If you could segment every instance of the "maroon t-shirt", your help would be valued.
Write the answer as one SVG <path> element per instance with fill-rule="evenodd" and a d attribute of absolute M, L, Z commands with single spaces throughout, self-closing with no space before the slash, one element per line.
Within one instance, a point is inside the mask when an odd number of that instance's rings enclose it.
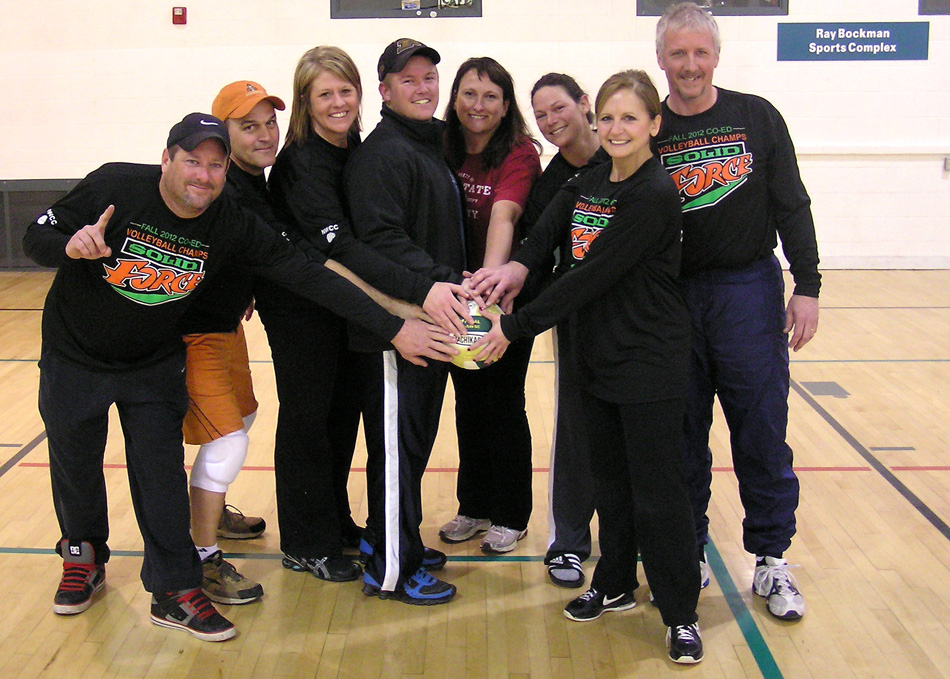
<path fill-rule="evenodd" d="M 482 266 L 485 254 L 486 241 L 492 208 L 496 201 L 507 200 L 514 202 L 523 208 L 533 183 L 541 171 L 538 151 L 530 139 L 522 138 L 517 142 L 499 167 L 487 169 L 483 167 L 481 154 L 469 154 L 457 172 L 466 201 L 466 233 L 467 267 L 473 272 Z M 520 238 L 517 227 L 511 251 Z"/>

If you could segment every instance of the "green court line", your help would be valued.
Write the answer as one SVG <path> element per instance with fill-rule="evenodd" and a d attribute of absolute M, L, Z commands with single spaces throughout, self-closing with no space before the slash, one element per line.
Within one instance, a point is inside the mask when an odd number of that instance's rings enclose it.
<path fill-rule="evenodd" d="M 728 605 L 740 629 L 764 679 L 784 679 L 782 674 L 751 614 L 728 571 L 714 543 L 710 541 L 706 546 L 706 558 L 721 589 Z"/>

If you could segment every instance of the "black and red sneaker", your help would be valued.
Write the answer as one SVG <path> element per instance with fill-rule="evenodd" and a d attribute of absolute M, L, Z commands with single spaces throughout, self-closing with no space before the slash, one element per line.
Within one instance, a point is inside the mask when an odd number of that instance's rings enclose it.
<path fill-rule="evenodd" d="M 153 594 L 151 606 L 151 619 L 154 624 L 165 627 L 187 631 L 197 638 L 206 641 L 224 641 L 234 637 L 237 632 L 233 624 L 221 615 L 201 588 L 169 592 L 159 595 Z"/>
<path fill-rule="evenodd" d="M 93 604 L 93 596 L 105 587 L 105 565 L 96 564 L 94 550 L 91 544 L 84 541 L 74 543 L 64 538 L 59 545 L 64 559 L 62 577 L 54 599 L 53 612 L 60 615 L 74 615 L 86 610 Z"/>

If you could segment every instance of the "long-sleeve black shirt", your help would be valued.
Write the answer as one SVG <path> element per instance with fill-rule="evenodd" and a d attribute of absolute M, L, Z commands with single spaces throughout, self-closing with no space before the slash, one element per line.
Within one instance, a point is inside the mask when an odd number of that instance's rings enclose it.
<path fill-rule="evenodd" d="M 581 384 L 602 400 L 618 403 L 643 403 L 682 397 L 686 386 L 686 363 L 690 331 L 687 311 L 676 280 L 680 268 L 682 215 L 674 186 L 656 158 L 651 158 L 630 177 L 620 182 L 610 182 L 611 163 L 604 163 L 582 173 L 560 190 L 513 259 L 533 269 L 568 236 L 572 243 L 569 260 L 560 264 L 565 273 L 528 305 L 511 315 L 501 317 L 502 330 L 509 340 L 540 333 L 556 324 L 568 333 L 572 367 Z"/>
<path fill-rule="evenodd" d="M 683 276 L 688 277 L 702 271 L 743 269 L 773 253 L 779 236 L 795 282 L 795 294 L 818 298 L 820 287 L 817 244 L 809 197 L 801 180 L 793 144 L 782 116 L 768 101 L 760 97 L 719 88 L 716 103 L 705 112 L 691 116 L 679 116 L 663 103 L 661 130 L 656 138 L 660 160 L 673 178 L 681 198 L 683 213 Z"/>
<path fill-rule="evenodd" d="M 335 146 L 316 134 L 311 134 L 303 144 L 288 146 L 281 151 L 268 178 L 268 195 L 277 219 L 293 243 L 316 250 L 342 264 L 381 291 L 401 299 L 422 305 L 434 281 L 390 260 L 355 237 L 349 222 L 342 191 L 342 176 L 346 161 L 353 149 L 359 145 L 359 135 L 350 135 L 347 148 Z M 292 310 L 306 302 L 296 295 L 271 294 L 272 287 L 265 284 L 258 286 L 260 302 L 268 307 Z"/>
<path fill-rule="evenodd" d="M 349 282 L 305 256 L 257 217 L 239 207 L 231 198 L 223 194 L 196 218 L 182 219 L 170 211 L 159 193 L 160 166 L 112 163 L 97 169 L 29 226 L 24 239 L 24 251 L 39 264 L 59 268 L 44 307 L 42 330 L 44 345 L 77 364 L 108 371 L 120 371 L 157 362 L 181 348 L 180 321 L 194 292 L 230 263 L 281 283 L 389 340 L 397 334 L 404 321 L 388 314 Z M 66 244 L 76 231 L 95 222 L 110 203 L 116 208 L 103 237 L 113 253 L 97 260 L 71 259 L 65 254 Z"/>

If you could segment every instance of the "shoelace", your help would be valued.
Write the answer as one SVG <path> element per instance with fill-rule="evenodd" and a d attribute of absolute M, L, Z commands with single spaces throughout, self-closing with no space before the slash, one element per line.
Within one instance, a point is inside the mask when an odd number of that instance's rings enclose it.
<path fill-rule="evenodd" d="M 698 637 L 698 630 L 695 623 L 688 625 L 680 625 L 675 627 L 673 635 L 675 637 L 679 640 L 695 643 Z"/>
<path fill-rule="evenodd" d="M 578 599 L 585 601 L 589 601 L 594 599 L 599 596 L 599 592 L 593 588 L 590 588 L 583 594 Z"/>
<path fill-rule="evenodd" d="M 218 569 L 223 579 L 238 579 L 235 577 L 237 572 L 235 567 L 229 562 L 221 558 L 219 561 Z"/>
<path fill-rule="evenodd" d="M 64 571 L 59 588 L 62 591 L 83 591 L 88 584 L 89 577 L 96 569 L 96 564 L 86 564 L 69 562 L 64 564 Z"/>
<path fill-rule="evenodd" d="M 178 596 L 176 602 L 180 605 L 190 604 L 195 610 L 199 620 L 205 620 L 217 612 L 210 600 L 199 587 Z"/>
<path fill-rule="evenodd" d="M 782 595 L 793 595 L 798 592 L 795 585 L 794 578 L 788 571 L 788 565 L 770 567 L 769 574 L 772 580 L 772 591 Z"/>
<path fill-rule="evenodd" d="M 433 585 L 436 581 L 435 577 L 430 574 L 425 569 L 421 568 L 410 578 L 423 587 Z"/>
<path fill-rule="evenodd" d="M 245 517 L 241 511 L 234 506 L 226 503 L 222 516 L 226 523 L 233 523 L 244 522 Z"/>

